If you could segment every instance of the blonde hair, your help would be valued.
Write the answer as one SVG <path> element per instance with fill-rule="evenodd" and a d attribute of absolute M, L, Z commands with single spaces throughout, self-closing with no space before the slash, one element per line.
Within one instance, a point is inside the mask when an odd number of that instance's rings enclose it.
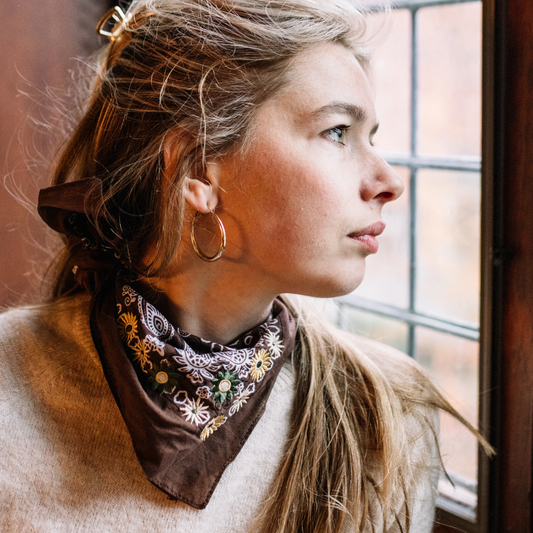
<path fill-rule="evenodd" d="M 72 135 L 57 166 L 54 184 L 93 176 L 102 179 L 104 198 L 101 209 L 113 215 L 120 228 L 113 228 L 113 246 L 133 271 L 154 275 L 166 269 L 175 256 L 180 239 L 183 215 L 182 181 L 186 175 L 201 175 L 206 162 L 234 150 L 245 150 L 255 113 L 260 105 L 288 82 L 291 60 L 302 51 L 325 42 L 337 42 L 349 47 L 363 65 L 367 60 L 367 51 L 362 42 L 365 30 L 365 19 L 361 11 L 345 0 L 326 2 L 319 0 L 264 1 L 248 0 L 144 0 L 133 3 L 130 23 L 104 52 L 88 107 Z M 178 145 L 175 173 L 169 187 L 162 187 L 163 148 L 170 138 Z M 57 295 L 74 285 L 67 254 L 56 288 Z M 103 217 L 94 222 L 103 241 L 110 240 Z M 149 242 L 157 252 L 150 266 L 143 263 Z"/>
<path fill-rule="evenodd" d="M 325 42 L 338 43 L 350 49 L 364 66 L 369 58 L 364 11 L 346 0 L 144 0 L 133 3 L 130 21 L 121 29 L 120 36 L 105 49 L 85 114 L 73 132 L 55 171 L 54 184 L 91 177 L 101 178 L 103 193 L 101 214 L 110 213 L 117 225 L 109 229 L 104 215 L 92 221 L 102 238 L 134 273 L 144 276 L 163 273 L 174 257 L 180 240 L 184 206 L 181 182 L 191 171 L 200 176 L 206 162 L 235 150 L 246 152 L 247 143 L 254 142 L 249 133 L 257 108 L 290 80 L 290 63 L 299 53 Z M 408 450 L 407 414 L 424 418 L 419 406 L 434 406 L 449 412 L 468 425 L 439 393 L 416 363 L 382 353 L 377 358 L 361 349 L 354 338 L 310 317 L 287 300 L 299 322 L 297 348 L 294 357 L 297 379 L 293 417 L 287 451 L 256 529 L 262 533 L 341 532 L 349 519 L 358 531 L 377 520 L 369 502 L 377 499 L 381 506 L 383 530 L 393 517 L 407 532 L 409 528 L 411 504 L 409 492 L 417 473 Z M 73 257 L 80 242 L 68 238 L 53 288 L 55 298 L 80 289 L 72 275 Z M 174 174 L 169 184 L 163 184 L 164 146 L 170 138 L 179 146 Z M 148 244 L 159 253 L 150 266 L 143 263 Z M 396 494 L 405 495 L 403 508 L 398 510 Z M 422 421 L 429 432 L 433 431 L 431 420 Z"/>

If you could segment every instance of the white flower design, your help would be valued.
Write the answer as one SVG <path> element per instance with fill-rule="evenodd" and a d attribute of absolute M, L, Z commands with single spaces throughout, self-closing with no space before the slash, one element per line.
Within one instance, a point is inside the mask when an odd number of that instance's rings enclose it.
<path fill-rule="evenodd" d="M 184 415 L 187 421 L 193 423 L 197 426 L 200 424 L 205 424 L 210 418 L 208 407 L 201 402 L 201 398 L 191 400 L 188 398 L 186 398 L 185 402 L 180 408 Z"/>
<path fill-rule="evenodd" d="M 131 305 L 130 304 L 135 302 L 138 295 L 136 291 L 128 285 L 124 285 L 123 287 L 122 294 L 123 298 L 124 296 L 124 301 L 127 306 Z"/>
<path fill-rule="evenodd" d="M 225 369 L 237 374 L 240 379 L 246 379 L 250 373 L 250 367 L 255 351 L 252 347 L 251 349 L 227 350 L 216 354 L 217 358 L 222 362 L 222 365 Z"/>
<path fill-rule="evenodd" d="M 278 334 L 270 330 L 269 330 L 265 337 L 265 341 L 271 356 L 274 360 L 281 356 L 284 346 L 279 337 Z"/>
<path fill-rule="evenodd" d="M 148 347 L 153 351 L 158 353 L 159 355 L 163 356 L 164 354 L 164 350 L 165 344 L 155 337 L 151 336 L 152 335 L 147 335 L 145 339 L 145 342 Z"/>
<path fill-rule="evenodd" d="M 186 404 L 188 399 L 188 392 L 184 390 L 179 390 L 175 395 L 173 399 L 174 403 L 178 404 L 179 405 Z M 180 398 L 183 397 L 183 399 Z"/>
<path fill-rule="evenodd" d="M 210 398 L 213 395 L 208 386 L 202 386 L 197 388 L 196 394 L 197 394 L 199 398 L 206 399 Z"/>
<path fill-rule="evenodd" d="M 229 411 L 229 416 L 232 416 L 241 409 L 244 404 L 246 404 L 251 395 L 255 392 L 255 383 L 252 382 L 248 385 L 249 386 L 236 396 Z"/>
<path fill-rule="evenodd" d="M 181 372 L 187 373 L 187 377 L 191 380 L 192 383 L 199 384 L 203 383 L 205 379 L 210 380 L 214 377 L 213 372 L 216 372 L 222 365 L 209 354 L 198 354 L 186 343 L 184 343 L 184 349 L 176 349 L 176 353 L 173 357 L 173 360 L 180 366 L 178 367 Z"/>

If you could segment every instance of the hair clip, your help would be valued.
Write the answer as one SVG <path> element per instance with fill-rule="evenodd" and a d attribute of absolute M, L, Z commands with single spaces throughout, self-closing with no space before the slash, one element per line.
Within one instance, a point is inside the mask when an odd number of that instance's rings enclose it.
<path fill-rule="evenodd" d="M 118 5 L 106 12 L 97 24 L 96 31 L 98 34 L 109 38 L 112 42 L 118 39 L 125 27 L 126 27 L 133 17 L 133 13 L 124 12 Z M 105 29 L 106 26 L 111 29 Z"/>

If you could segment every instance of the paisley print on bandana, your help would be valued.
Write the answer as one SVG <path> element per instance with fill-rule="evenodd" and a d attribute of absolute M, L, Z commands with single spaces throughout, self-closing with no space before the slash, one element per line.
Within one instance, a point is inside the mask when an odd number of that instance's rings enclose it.
<path fill-rule="evenodd" d="M 220 367 L 220 363 L 209 354 L 202 354 L 196 353 L 184 340 L 184 349 L 176 349 L 176 355 L 172 358 L 177 364 L 180 371 L 186 373 L 192 383 L 199 384 L 203 383 L 207 380 L 213 379 L 215 373 Z"/>
<path fill-rule="evenodd" d="M 171 338 L 175 333 L 173 326 L 168 322 L 166 318 L 149 303 L 141 297 L 129 286 L 125 286 L 123 290 L 126 294 L 130 295 L 130 300 L 135 301 L 135 297 L 138 297 L 138 309 L 142 322 L 148 330 L 162 341 L 165 341 Z M 132 300 L 131 299 L 131 294 L 135 295 Z M 129 305 L 125 302 L 126 306 Z"/>
<path fill-rule="evenodd" d="M 211 436 L 231 417 L 239 413 L 260 387 L 263 380 L 283 353 L 282 330 L 279 316 L 269 318 L 265 323 L 250 331 L 228 346 L 202 339 L 176 328 L 151 304 L 129 285 L 125 284 L 117 289 L 117 322 L 123 344 L 146 390 L 161 395 L 177 407 L 177 414 L 190 424 L 192 433 L 197 428 L 199 440 L 204 443 Z"/>

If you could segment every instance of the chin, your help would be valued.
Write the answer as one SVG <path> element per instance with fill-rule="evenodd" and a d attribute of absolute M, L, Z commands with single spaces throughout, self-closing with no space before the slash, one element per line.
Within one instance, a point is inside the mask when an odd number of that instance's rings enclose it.
<path fill-rule="evenodd" d="M 317 280 L 308 283 L 299 291 L 292 291 L 293 293 L 320 298 L 330 298 L 343 296 L 352 292 L 361 284 L 364 278 L 364 268 L 360 271 L 355 273 L 351 272 L 343 276 L 339 275 L 334 277 L 330 275 L 327 279 Z"/>

